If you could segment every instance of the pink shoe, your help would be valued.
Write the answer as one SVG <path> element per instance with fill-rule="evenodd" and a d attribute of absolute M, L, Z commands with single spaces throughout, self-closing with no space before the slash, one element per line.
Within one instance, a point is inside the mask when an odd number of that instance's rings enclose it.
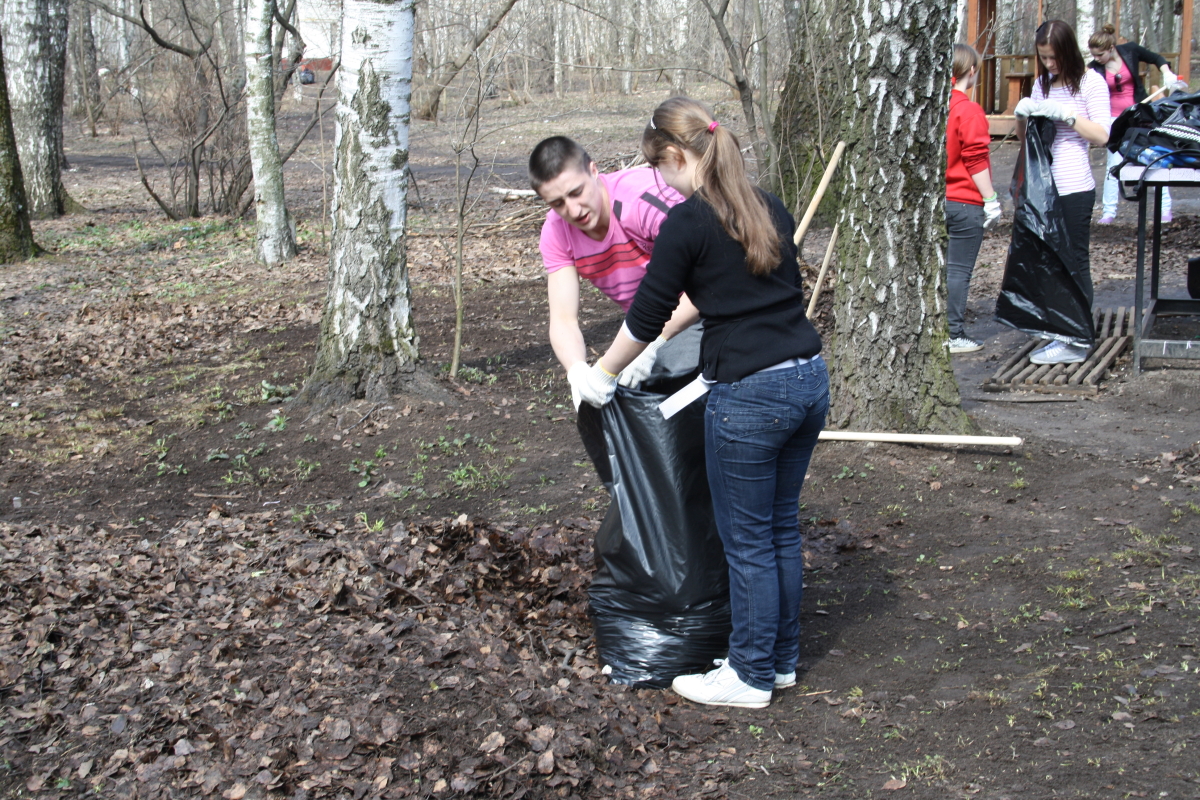
<path fill-rule="evenodd" d="M 1161 217 L 1161 223 L 1170 223 L 1173 221 L 1173 217 L 1172 213 L 1168 212 L 1169 213 L 1164 213 Z"/>
<path fill-rule="evenodd" d="M 1098 222 L 1098 224 L 1105 225 L 1109 225 L 1115 222 L 1115 216 L 1102 216 Z"/>

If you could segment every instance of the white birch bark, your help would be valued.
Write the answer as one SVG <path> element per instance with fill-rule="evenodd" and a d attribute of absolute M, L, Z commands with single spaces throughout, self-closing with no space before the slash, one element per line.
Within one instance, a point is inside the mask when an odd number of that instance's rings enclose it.
<path fill-rule="evenodd" d="M 383 399 L 413 383 L 419 342 L 411 319 L 411 297 L 406 264 L 405 241 L 413 30 L 413 0 L 345 0 L 343 14 L 342 59 L 338 77 L 339 101 L 337 113 L 333 230 L 327 295 L 314 367 L 302 397 L 324 405 L 354 398 Z"/>
<path fill-rule="evenodd" d="M 68 11 L 68 0 L 6 0 L 2 21 L 9 98 L 30 213 L 33 218 L 51 218 L 65 214 L 67 199 L 61 180 L 62 127 Z"/>
<path fill-rule="evenodd" d="M 842 183 L 838 255 L 839 275 L 834 298 L 835 331 L 829 342 L 832 404 L 830 426 L 864 430 L 966 432 L 972 425 L 964 413 L 946 345 L 948 337 L 945 302 L 944 146 L 950 55 L 954 30 L 953 7 L 941 0 L 859 0 L 845 17 L 849 27 L 849 84 L 842 128 L 848 147 L 840 168 Z"/>
<path fill-rule="evenodd" d="M 254 183 L 257 230 L 256 258 L 269 266 L 280 264 L 296 255 L 292 218 L 286 208 L 282 163 L 279 151 L 276 127 L 272 40 L 272 0 L 249 0 L 247 6 L 244 45 L 247 82 L 246 111 L 248 139 Z"/>

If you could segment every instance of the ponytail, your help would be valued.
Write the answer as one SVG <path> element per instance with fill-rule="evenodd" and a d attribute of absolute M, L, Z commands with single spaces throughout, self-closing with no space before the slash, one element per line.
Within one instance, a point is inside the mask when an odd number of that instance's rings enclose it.
<path fill-rule="evenodd" d="M 781 258 L 780 236 L 762 193 L 749 180 L 737 137 L 729 130 L 715 121 L 710 111 L 699 102 L 683 97 L 674 97 L 658 106 L 643 134 L 642 151 L 648 163 L 655 166 L 663 159 L 668 146 L 687 150 L 700 157 L 696 176 L 698 184 L 697 194 L 713 208 L 724 230 L 745 249 L 748 268 L 755 275 L 767 275 L 779 266 Z"/>

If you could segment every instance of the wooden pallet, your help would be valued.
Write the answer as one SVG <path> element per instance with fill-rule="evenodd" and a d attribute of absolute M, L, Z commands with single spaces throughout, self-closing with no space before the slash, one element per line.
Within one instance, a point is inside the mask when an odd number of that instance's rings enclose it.
<path fill-rule="evenodd" d="M 1014 391 L 1031 391 L 1047 393 L 1094 395 L 1099 392 L 1099 384 L 1112 364 L 1132 344 L 1134 307 L 1103 308 L 1094 308 L 1094 321 L 1098 333 L 1097 342 L 1083 362 L 1068 364 L 1038 365 L 1030 363 L 1029 355 L 1049 341 L 1041 339 L 1032 340 L 1006 361 L 982 386 L 982 390 L 991 392 Z"/>

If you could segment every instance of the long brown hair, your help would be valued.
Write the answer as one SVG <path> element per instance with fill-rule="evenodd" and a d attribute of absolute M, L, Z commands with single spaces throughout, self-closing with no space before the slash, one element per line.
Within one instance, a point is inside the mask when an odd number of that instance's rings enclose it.
<path fill-rule="evenodd" d="M 1061 20 L 1050 20 L 1043 23 L 1036 31 L 1035 44 L 1039 46 L 1049 45 L 1053 51 L 1059 72 L 1059 76 L 1072 95 L 1079 94 L 1080 85 L 1087 69 L 1073 29 L 1069 24 Z M 1048 98 L 1052 81 L 1049 71 L 1042 66 L 1040 56 L 1037 60 L 1040 74 L 1039 79 L 1043 92 Z"/>
<path fill-rule="evenodd" d="M 745 248 L 748 268 L 754 275 L 766 275 L 778 267 L 781 259 L 780 237 L 762 193 L 749 180 L 737 137 L 724 126 L 714 124 L 713 115 L 703 104 L 685 97 L 674 97 L 658 105 L 643 133 L 642 152 L 648 163 L 656 165 L 665 159 L 667 147 L 689 150 L 700 158 L 696 178 L 700 186 L 696 193 L 713 208 L 725 231 Z"/>

